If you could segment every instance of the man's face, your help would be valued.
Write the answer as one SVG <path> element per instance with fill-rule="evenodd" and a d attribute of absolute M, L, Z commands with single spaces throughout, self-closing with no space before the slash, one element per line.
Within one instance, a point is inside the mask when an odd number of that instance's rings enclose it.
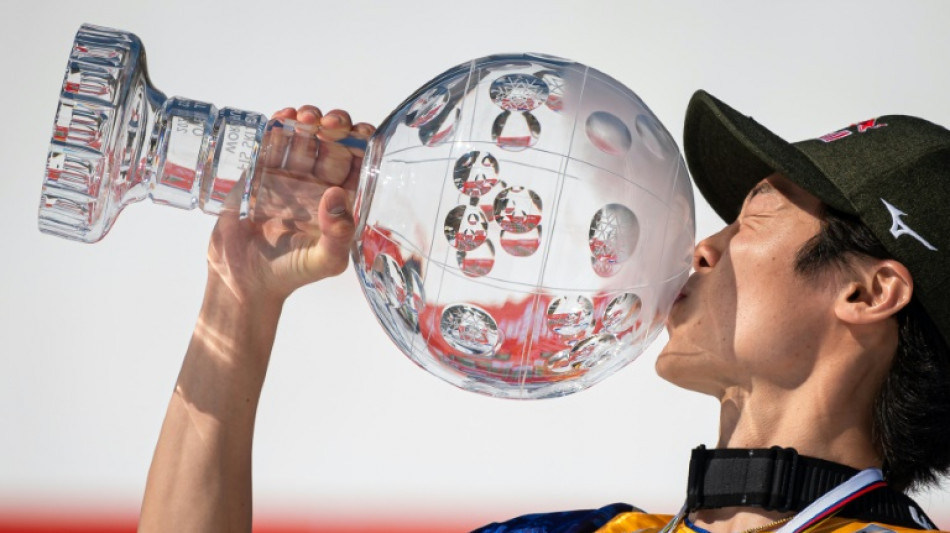
<path fill-rule="evenodd" d="M 806 278 L 794 271 L 797 252 L 820 230 L 819 200 L 781 175 L 773 174 L 759 183 L 747 196 L 738 219 L 718 233 L 700 242 L 694 253 L 694 272 L 673 307 L 668 322 L 670 339 L 656 363 L 658 374 L 679 386 L 720 397 L 729 386 L 752 387 L 761 379 L 784 388 L 792 388 L 803 380 L 811 370 L 817 347 L 833 317 L 832 308 L 834 293 L 830 286 Z"/>

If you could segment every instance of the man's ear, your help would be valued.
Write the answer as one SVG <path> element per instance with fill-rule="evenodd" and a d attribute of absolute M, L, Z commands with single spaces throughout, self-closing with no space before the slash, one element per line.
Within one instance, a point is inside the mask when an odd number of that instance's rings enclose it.
<path fill-rule="evenodd" d="M 853 324 L 868 324 L 891 317 L 910 302 L 913 291 L 913 279 L 905 266 L 894 260 L 869 259 L 854 261 L 849 272 L 841 276 L 845 281 L 839 292 L 835 301 L 835 314 L 842 321 Z"/>

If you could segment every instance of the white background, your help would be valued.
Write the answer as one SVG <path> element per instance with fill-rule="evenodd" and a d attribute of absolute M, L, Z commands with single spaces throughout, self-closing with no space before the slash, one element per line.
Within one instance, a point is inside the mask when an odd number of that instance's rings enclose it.
<path fill-rule="evenodd" d="M 145 42 L 152 81 L 164 92 L 268 113 L 280 107 L 308 103 L 349 109 L 357 120 L 377 122 L 414 89 L 449 66 L 490 53 L 536 51 L 571 58 L 607 72 L 637 92 L 679 141 L 686 104 L 694 89 L 706 89 L 791 140 L 816 136 L 876 115 L 906 112 L 950 126 L 950 3 L 937 1 L 653 2 L 562 1 L 474 2 L 209 2 L 175 0 L 153 3 L 122 1 L 0 3 L 0 104 L 3 108 L 0 228 L 6 236 L 0 277 L 0 513 L 54 502 L 55 508 L 136 512 L 159 426 L 200 304 L 204 279 L 204 249 L 213 220 L 203 215 L 142 204 L 129 207 L 105 241 L 84 246 L 38 233 L 35 218 L 53 112 L 71 39 L 82 21 L 133 31 Z M 374 321 L 351 271 L 341 277 L 300 291 L 286 306 L 261 407 L 255 445 L 255 483 L 258 514 L 338 515 L 368 504 L 382 513 L 435 516 L 454 513 L 480 520 L 533 511 L 598 506 L 621 500 L 658 512 L 674 512 L 683 500 L 688 451 L 699 443 L 715 443 L 717 407 L 713 400 L 676 389 L 655 377 L 652 367 L 658 345 L 622 372 L 586 392 L 562 399 L 531 402 L 502 401 L 462 392 L 421 371 L 397 351 Z M 950 527 L 950 497 L 945 490 L 920 494 L 919 501 L 944 528 Z M 699 235 L 706 235 L 722 225 L 698 198 Z"/>

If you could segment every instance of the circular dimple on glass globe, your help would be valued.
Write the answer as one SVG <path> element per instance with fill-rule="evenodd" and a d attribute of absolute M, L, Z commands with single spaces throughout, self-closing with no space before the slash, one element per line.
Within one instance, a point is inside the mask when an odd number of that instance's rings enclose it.
<path fill-rule="evenodd" d="M 382 298 L 386 305 L 392 308 L 400 308 L 406 300 L 407 292 L 406 282 L 399 264 L 390 256 L 384 253 L 379 253 L 376 257 L 373 264 L 371 273 L 374 287 Z"/>
<path fill-rule="evenodd" d="M 478 356 L 491 356 L 498 345 L 499 339 L 498 327 L 494 319 L 485 311 L 475 306 L 462 304 L 447 306 L 442 313 L 440 323 L 440 330 L 443 338 L 451 346 L 463 354 Z"/>
<path fill-rule="evenodd" d="M 481 210 L 477 206 L 459 205 L 451 210 L 447 216 L 444 225 L 444 234 L 450 245 L 461 251 L 468 251 L 473 250 L 483 244 L 487 238 L 488 222 Z"/>
<path fill-rule="evenodd" d="M 623 264 L 604 258 L 593 257 L 590 258 L 592 271 L 597 275 L 603 278 L 607 278 L 615 276 L 622 270 Z"/>
<path fill-rule="evenodd" d="M 587 298 L 583 296 L 563 296 L 552 301 L 547 310 L 547 325 L 551 330 L 564 337 L 575 337 L 588 331 L 593 323 L 593 303 Z"/>
<path fill-rule="evenodd" d="M 461 116 L 461 110 L 457 107 L 452 108 L 444 108 L 438 116 L 418 128 L 419 138 L 423 145 L 432 147 L 441 145 L 453 139 L 455 131 Z"/>
<path fill-rule="evenodd" d="M 489 92 L 492 101 L 498 106 L 507 111 L 531 111 L 544 104 L 548 97 L 549 89 L 545 82 L 535 76 L 527 74 L 509 74 L 496 79 L 491 85 Z"/>
<path fill-rule="evenodd" d="M 558 374 L 563 374 L 575 370 L 571 356 L 571 349 L 564 349 L 554 354 L 547 360 L 546 365 L 551 372 Z"/>
<path fill-rule="evenodd" d="M 611 300 L 606 307 L 602 320 L 603 328 L 609 332 L 618 334 L 629 330 L 635 326 L 640 314 L 642 307 L 642 303 L 640 299 L 636 294 L 630 293 L 625 293 Z"/>
<path fill-rule="evenodd" d="M 499 167 L 498 160 L 488 152 L 472 151 L 459 158 L 456 162 L 453 174 L 454 183 L 461 192 L 469 197 L 478 198 L 488 193 L 498 182 Z"/>
<path fill-rule="evenodd" d="M 513 233 L 525 233 L 534 229 L 540 224 L 542 204 L 540 197 L 537 193 L 523 187 L 510 187 L 501 191 L 495 199 L 493 212 L 495 222 L 505 231 Z"/>
<path fill-rule="evenodd" d="M 596 212 L 591 221 L 589 232 L 589 245 L 592 256 L 599 262 L 617 263 L 625 261 L 634 251 L 639 240 L 640 226 L 636 216 L 629 208 L 620 204 L 608 204 Z"/>
<path fill-rule="evenodd" d="M 646 148 L 657 157 L 662 159 L 666 159 L 666 149 L 667 143 L 663 142 L 658 131 L 658 126 L 653 118 L 642 114 L 637 117 L 635 124 L 635 128 L 641 140 Z"/>
<path fill-rule="evenodd" d="M 418 262 L 414 260 L 406 263 L 402 270 L 407 289 L 407 296 L 399 311 L 401 316 L 412 331 L 418 333 L 419 331 L 419 313 L 423 308 L 425 299 L 424 294 L 424 286 L 418 272 Z"/>
<path fill-rule="evenodd" d="M 448 89 L 442 85 L 438 85 L 429 89 L 419 96 L 411 105 L 406 113 L 404 121 L 406 125 L 415 128 L 425 125 L 437 116 L 445 107 L 449 100 L 450 94 Z"/>
<path fill-rule="evenodd" d="M 545 102 L 546 107 L 552 111 L 559 112 L 563 110 L 564 106 L 564 80 L 561 75 L 557 71 L 545 70 L 534 74 L 543 80 L 549 90 L 548 96 Z"/>
<path fill-rule="evenodd" d="M 522 151 L 535 145 L 541 132 L 541 125 L 535 116 L 528 112 L 515 112 L 505 111 L 497 117 L 492 126 L 492 138 L 498 147 L 508 151 L 515 152 Z"/>
<path fill-rule="evenodd" d="M 590 114 L 586 120 L 585 129 L 588 139 L 600 150 L 608 154 L 617 156 L 626 153 L 632 145 L 633 140 L 630 130 L 619 117 L 604 111 L 597 111 Z"/>
<path fill-rule="evenodd" d="M 508 188 L 508 184 L 503 180 L 499 179 L 497 186 L 495 187 L 486 194 L 478 198 L 479 202 L 479 206 L 486 218 L 491 221 L 494 221 L 494 203 L 500 192 L 504 191 Z"/>
<path fill-rule="evenodd" d="M 352 256 L 364 291 L 389 336 L 412 360 L 436 376 L 466 390 L 509 398 L 552 398 L 585 389 L 636 358 L 662 330 L 668 308 L 688 275 L 694 228 L 692 190 L 676 145 L 639 97 L 602 72 L 565 60 L 526 53 L 477 59 L 447 71 L 426 85 L 382 123 L 368 145 L 355 210 L 359 230 Z"/>
<path fill-rule="evenodd" d="M 601 334 L 583 339 L 572 347 L 561 351 L 551 356 L 547 362 L 547 369 L 556 374 L 566 374 L 573 371 L 579 374 L 594 367 L 610 358 L 617 351 L 618 339 L 613 334 Z"/>
<path fill-rule="evenodd" d="M 499 238 L 502 248 L 509 254 L 516 257 L 526 257 L 534 254 L 538 249 L 540 245 L 542 226 L 538 225 L 537 227 L 524 233 L 515 233 L 508 231 L 502 230 Z"/>
<path fill-rule="evenodd" d="M 617 347 L 618 339 L 613 335 L 608 333 L 593 336 L 579 342 L 572 348 L 570 357 L 573 363 L 589 369 L 603 362 L 610 357 Z"/>
<path fill-rule="evenodd" d="M 490 272 L 495 262 L 495 253 L 494 246 L 490 240 L 486 240 L 482 245 L 469 251 L 458 251 L 456 254 L 460 270 L 466 275 L 470 277 L 478 277 L 486 275 Z"/>

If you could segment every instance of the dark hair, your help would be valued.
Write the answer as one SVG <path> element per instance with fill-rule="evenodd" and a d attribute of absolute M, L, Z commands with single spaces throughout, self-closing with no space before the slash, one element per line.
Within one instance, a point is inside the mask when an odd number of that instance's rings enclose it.
<path fill-rule="evenodd" d="M 883 458 L 886 479 L 893 488 L 904 491 L 936 483 L 939 477 L 950 470 L 950 354 L 945 340 L 915 296 L 896 316 L 899 339 L 894 361 L 874 404 L 872 435 Z M 892 258 L 872 232 L 855 216 L 824 206 L 821 214 L 822 230 L 798 251 L 796 271 L 804 276 L 815 277 L 831 268 L 846 269 L 853 258 L 865 256 L 881 259 Z"/>

